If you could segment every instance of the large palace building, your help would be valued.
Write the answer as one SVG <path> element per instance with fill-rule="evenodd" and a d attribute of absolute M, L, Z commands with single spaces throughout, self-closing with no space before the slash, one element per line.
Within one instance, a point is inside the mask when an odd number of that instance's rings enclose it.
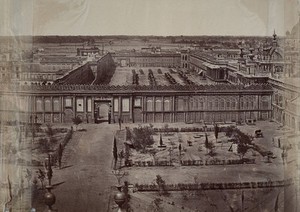
<path fill-rule="evenodd" d="M 184 122 L 189 123 L 200 122 L 226 122 L 239 121 L 243 122 L 247 119 L 264 120 L 271 118 L 272 108 L 271 101 L 273 90 L 268 84 L 256 84 L 247 86 L 241 85 L 219 84 L 215 85 L 200 85 L 183 86 L 179 85 L 161 86 L 120 86 L 98 85 L 69 85 L 21 86 L 17 88 L 11 87 L 2 88 L 2 96 L 0 96 L 1 108 L 1 120 L 20 120 L 27 123 L 33 116 L 40 123 L 53 123 L 72 122 L 72 118 L 78 116 L 84 121 L 89 123 L 103 121 L 117 122 L 119 118 L 124 122 L 145 122 L 149 123 L 158 122 Z M 17 95 L 15 89 L 19 89 Z"/>
<path fill-rule="evenodd" d="M 93 61 L 89 61 L 69 71 L 61 77 L 57 77 L 53 84 L 16 84 L 0 86 L 0 117 L 2 121 L 20 120 L 21 122 L 58 123 L 71 123 L 74 117 L 79 117 L 85 122 L 90 123 L 105 122 L 114 123 L 120 120 L 126 123 L 180 122 L 191 123 L 238 122 L 246 122 L 253 120 L 273 120 L 300 131 L 300 118 L 298 114 L 300 89 L 296 82 L 298 62 L 293 59 L 295 49 L 286 51 L 286 56 L 279 46 L 275 31 L 270 45 L 264 44 L 260 48 L 220 49 L 201 50 L 174 52 L 150 51 L 108 53 Z M 286 62 L 285 58 L 292 58 Z M 113 78 L 114 83 L 110 83 Z"/>

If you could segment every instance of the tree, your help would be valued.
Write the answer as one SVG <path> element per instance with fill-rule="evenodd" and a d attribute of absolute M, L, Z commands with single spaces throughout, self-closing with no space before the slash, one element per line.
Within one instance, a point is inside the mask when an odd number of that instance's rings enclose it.
<path fill-rule="evenodd" d="M 207 149 L 209 149 L 209 153 L 208 154 L 213 157 L 215 154 L 213 151 L 214 146 L 212 142 L 209 142 L 207 146 Z"/>
<path fill-rule="evenodd" d="M 156 149 L 150 149 L 149 152 L 149 154 L 153 157 L 154 161 L 154 166 L 157 162 L 156 154 L 158 153 L 158 150 Z"/>
<path fill-rule="evenodd" d="M 160 133 L 160 146 L 164 146 L 163 145 L 162 135 Z"/>
<path fill-rule="evenodd" d="M 117 158 L 118 160 L 118 153 L 117 148 L 116 139 L 114 136 L 113 150 L 114 164 L 116 165 L 114 165 L 116 169 Z"/>
<path fill-rule="evenodd" d="M 156 175 L 156 182 L 159 188 L 159 194 L 161 195 L 162 194 L 166 194 L 165 185 L 166 183 L 165 182 L 160 175 Z"/>
<path fill-rule="evenodd" d="M 209 145 L 208 137 L 206 133 L 205 134 L 205 148 L 208 149 Z"/>
<path fill-rule="evenodd" d="M 217 124 L 216 124 L 214 128 L 215 135 L 216 141 L 218 138 L 219 128 Z"/>
<path fill-rule="evenodd" d="M 49 124 L 47 124 L 47 128 L 46 133 L 49 138 L 49 142 L 52 143 L 56 141 L 54 137 L 54 133 L 55 134 L 53 129 L 51 125 Z"/>
<path fill-rule="evenodd" d="M 80 117 L 78 116 L 76 116 L 76 117 L 72 119 L 72 120 L 75 125 L 77 130 L 78 125 L 82 123 L 82 121 Z"/>
<path fill-rule="evenodd" d="M 225 128 L 225 134 L 227 137 L 231 137 L 234 131 L 235 131 L 235 127 L 233 126 L 229 126 Z"/>
<path fill-rule="evenodd" d="M 242 142 L 239 142 L 237 147 L 237 151 L 240 156 L 241 159 L 245 158 L 244 157 L 244 156 L 248 150 L 249 149 L 248 145 Z"/>
<path fill-rule="evenodd" d="M 153 131 L 152 127 L 146 126 L 143 127 L 139 126 L 138 128 L 134 128 L 133 131 L 133 137 L 132 135 L 133 140 L 133 144 L 136 150 L 142 150 L 144 153 L 147 147 L 154 144 L 154 140 L 152 136 L 153 135 Z"/>

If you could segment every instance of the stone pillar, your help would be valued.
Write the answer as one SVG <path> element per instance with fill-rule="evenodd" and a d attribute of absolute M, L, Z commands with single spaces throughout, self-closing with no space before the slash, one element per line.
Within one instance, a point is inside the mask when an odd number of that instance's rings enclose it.
<path fill-rule="evenodd" d="M 72 106 L 74 117 L 73 118 L 77 117 L 76 116 L 76 98 L 75 94 L 72 98 L 72 102 L 73 106 L 72 104 L 73 108 Z"/>
<path fill-rule="evenodd" d="M 52 124 L 54 122 L 53 117 L 54 119 L 53 114 L 53 110 L 54 112 L 53 107 L 53 96 L 50 97 L 51 111 L 51 122 Z"/>
<path fill-rule="evenodd" d="M 31 112 L 34 113 L 36 112 L 36 96 L 33 96 L 33 98 L 31 98 L 32 102 L 32 108 Z M 32 118 L 34 118 L 33 116 Z"/>
<path fill-rule="evenodd" d="M 92 115 L 91 113 L 92 117 L 92 122 L 95 122 L 95 118 L 94 113 L 95 113 L 95 109 L 94 104 L 95 106 L 94 98 L 95 100 L 94 95 L 91 99 L 91 108 L 92 110 L 91 111 Z"/>
<path fill-rule="evenodd" d="M 175 122 L 175 113 L 176 115 L 175 109 L 176 111 L 176 104 L 175 106 L 176 102 L 176 99 L 175 101 L 176 97 L 177 96 L 172 96 L 172 112 L 173 110 L 171 118 L 171 123 L 174 122 Z"/>
<path fill-rule="evenodd" d="M 257 98 L 257 102 L 258 116 L 258 120 L 262 119 L 261 118 L 260 105 L 260 96 L 259 94 Z"/>
<path fill-rule="evenodd" d="M 142 99 L 142 123 L 145 123 L 146 119 L 145 121 L 145 116 L 147 108 L 146 104 L 147 98 L 148 97 L 143 96 Z"/>
<path fill-rule="evenodd" d="M 121 118 L 122 112 L 121 114 L 122 108 L 122 101 L 121 103 L 122 99 L 120 95 L 118 98 L 118 104 L 119 102 L 118 109 L 118 119 Z"/>
<path fill-rule="evenodd" d="M 42 123 L 45 123 L 45 98 L 43 95 L 42 100 Z"/>
<path fill-rule="evenodd" d="M 64 114 L 63 116 L 64 112 L 64 99 L 61 95 L 60 97 L 60 122 L 62 123 L 65 121 L 63 120 Z"/>
<path fill-rule="evenodd" d="M 112 98 L 111 107 L 112 105 L 111 110 L 111 123 L 115 123 L 114 112 L 115 105 L 114 104 L 114 100 L 115 98 L 114 97 Z"/>
<path fill-rule="evenodd" d="M 133 98 L 134 97 L 130 96 L 129 103 L 130 118 L 130 122 L 133 122 Z"/>
<path fill-rule="evenodd" d="M 165 120 L 165 116 L 164 105 L 164 101 L 165 97 L 163 95 L 162 97 L 162 112 L 163 110 L 162 115 L 162 122 L 166 121 Z"/>
<path fill-rule="evenodd" d="M 87 123 L 88 122 L 87 117 L 87 100 L 86 96 L 84 96 L 83 101 L 83 112 L 84 110 L 83 117 L 84 115 L 83 121 L 84 119 Z"/>
<path fill-rule="evenodd" d="M 155 112 L 156 114 L 155 110 L 156 112 L 155 103 L 155 97 L 152 97 L 153 101 L 152 102 L 152 110 L 153 114 L 152 112 L 153 120 L 154 123 L 155 121 Z"/>

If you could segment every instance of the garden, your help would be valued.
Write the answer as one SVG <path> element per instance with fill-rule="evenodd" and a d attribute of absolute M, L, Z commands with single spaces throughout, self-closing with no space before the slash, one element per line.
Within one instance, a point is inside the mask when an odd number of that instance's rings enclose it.
<path fill-rule="evenodd" d="M 126 139 L 123 154 L 125 166 L 135 166 L 139 167 L 154 166 L 194 166 L 217 165 L 248 164 L 254 164 L 259 159 L 266 157 L 270 160 L 272 155 L 269 151 L 262 150 L 252 142 L 254 138 L 250 135 L 244 133 L 234 126 L 220 127 L 218 125 L 201 127 L 170 128 L 167 124 L 160 128 L 154 128 L 152 124 L 144 126 L 140 126 L 132 128 L 126 127 Z"/>

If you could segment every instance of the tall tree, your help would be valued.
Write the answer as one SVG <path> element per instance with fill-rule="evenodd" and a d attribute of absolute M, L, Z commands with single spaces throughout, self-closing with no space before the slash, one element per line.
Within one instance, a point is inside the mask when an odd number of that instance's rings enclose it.
<path fill-rule="evenodd" d="M 116 169 L 116 165 L 118 157 L 118 153 L 117 149 L 116 138 L 114 137 L 113 151 L 113 155 L 115 162 L 115 167 Z"/>
<path fill-rule="evenodd" d="M 206 132 L 205 134 L 205 148 L 208 149 L 209 145 L 208 136 Z"/>
<path fill-rule="evenodd" d="M 216 124 L 214 129 L 215 133 L 215 137 L 217 141 L 218 138 L 219 128 L 217 124 Z"/>

